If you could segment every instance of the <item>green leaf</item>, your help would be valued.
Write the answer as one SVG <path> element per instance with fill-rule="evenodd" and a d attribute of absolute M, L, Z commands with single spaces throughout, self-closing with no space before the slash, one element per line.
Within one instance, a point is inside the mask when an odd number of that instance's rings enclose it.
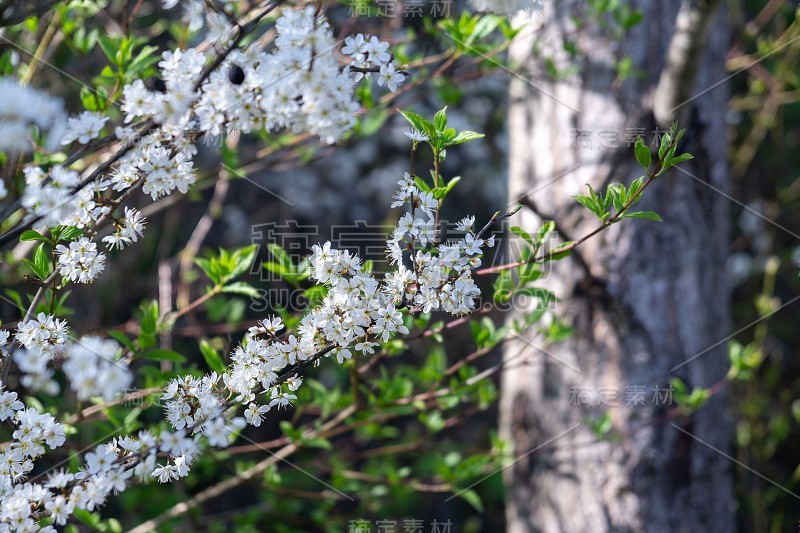
<path fill-rule="evenodd" d="M 637 211 L 623 214 L 621 219 L 630 218 L 635 218 L 646 219 L 655 221 L 662 222 L 663 220 L 658 214 L 652 211 Z"/>
<path fill-rule="evenodd" d="M 154 346 L 156 342 L 155 336 L 156 330 L 156 326 L 159 316 L 159 310 L 157 302 L 154 300 L 142 302 L 140 306 L 141 316 L 140 332 L 136 343 L 143 349 L 148 349 Z"/>
<path fill-rule="evenodd" d="M 109 36 L 101 35 L 98 40 L 98 42 L 103 52 L 106 56 L 110 62 L 116 64 L 116 59 L 117 51 L 119 48 L 119 43 L 115 41 L 115 39 Z"/>
<path fill-rule="evenodd" d="M 556 226 L 554 221 L 548 221 L 543 223 L 541 228 L 540 228 L 536 239 L 537 245 L 543 244 L 548 234 L 555 232 Z"/>
<path fill-rule="evenodd" d="M 209 368 L 219 374 L 223 374 L 226 370 L 226 366 L 218 351 L 211 346 L 205 339 L 201 339 L 199 344 L 200 350 Z"/>
<path fill-rule="evenodd" d="M 473 490 L 468 489 L 458 493 L 458 496 L 463 499 L 473 507 L 477 511 L 482 514 L 484 510 L 480 496 Z"/>
<path fill-rule="evenodd" d="M 163 361 L 169 361 L 178 363 L 182 363 L 186 361 L 185 357 L 179 353 L 172 350 L 164 349 L 154 349 L 145 353 L 143 357 L 150 360 Z"/>
<path fill-rule="evenodd" d="M 503 17 L 490 15 L 485 15 L 480 18 L 475 25 L 474 29 L 466 41 L 467 44 L 471 44 L 476 40 L 484 38 L 492 32 L 500 23 Z"/>
<path fill-rule="evenodd" d="M 257 251 L 257 245 L 252 245 L 237 250 L 232 254 L 232 258 L 234 265 L 232 270 L 228 279 L 231 279 L 242 274 L 248 270 L 252 264 Z"/>
<path fill-rule="evenodd" d="M 279 423 L 280 429 L 286 436 L 295 441 L 302 441 L 302 432 L 298 429 L 293 427 L 290 421 L 284 420 Z"/>
<path fill-rule="evenodd" d="M 61 234 L 60 240 L 69 242 L 77 239 L 83 235 L 83 231 L 79 228 L 71 226 L 66 226 Z"/>
<path fill-rule="evenodd" d="M 244 295 L 249 297 L 253 297 L 258 294 L 258 290 L 254 287 L 247 283 L 243 282 L 235 282 L 230 284 L 223 287 L 221 292 L 228 293 L 239 294 Z"/>
<path fill-rule="evenodd" d="M 531 247 L 535 247 L 535 243 L 533 237 L 526 231 L 519 227 L 513 226 L 508 229 L 515 235 L 519 237 L 529 244 Z"/>
<path fill-rule="evenodd" d="M 461 179 L 461 177 L 457 176 L 448 181 L 448 182 L 445 188 L 445 195 L 449 193 Z"/>
<path fill-rule="evenodd" d="M 322 437 L 316 437 L 312 438 L 303 440 L 303 445 L 307 447 L 324 449 L 329 450 L 332 448 L 330 441 Z"/>
<path fill-rule="evenodd" d="M 550 260 L 556 261 L 568 257 L 572 253 L 572 249 L 564 250 L 560 251 L 559 252 L 557 248 L 555 251 L 551 252 L 550 256 Z M 571 241 L 564 243 L 558 248 L 565 248 L 572 245 L 574 243 Z"/>
<path fill-rule="evenodd" d="M 493 286 L 494 290 L 493 299 L 499 303 L 507 303 L 512 295 L 511 289 L 515 286 L 511 278 L 511 274 L 509 270 L 502 270 L 495 280 Z"/>
<path fill-rule="evenodd" d="M 638 202 L 642 196 L 638 195 L 639 191 L 643 188 L 645 176 L 641 176 L 632 182 L 628 190 L 629 199 L 634 203 Z"/>
<path fill-rule="evenodd" d="M 613 422 L 609 413 L 605 412 L 596 420 L 586 417 L 585 422 L 598 438 L 602 438 L 609 434 L 613 428 Z"/>
<path fill-rule="evenodd" d="M 382 109 L 376 112 L 367 113 L 361 121 L 359 125 L 359 133 L 363 136 L 368 137 L 377 133 L 383 125 L 388 117 L 387 109 Z"/>
<path fill-rule="evenodd" d="M 406 111 L 398 110 L 405 119 L 416 129 L 428 135 L 431 142 L 435 142 L 437 135 L 436 129 L 433 124 L 422 117 L 412 112 Z"/>
<path fill-rule="evenodd" d="M 89 111 L 96 111 L 104 109 L 104 105 L 96 91 L 87 86 L 83 86 L 80 91 L 80 95 L 81 101 L 85 109 Z"/>
<path fill-rule="evenodd" d="M 454 128 L 445 128 L 444 130 L 439 132 L 439 146 L 443 149 L 451 145 L 452 140 L 456 138 L 456 132 Z M 441 156 L 442 161 L 445 156 Z"/>
<path fill-rule="evenodd" d="M 194 262 L 206 275 L 215 285 L 221 285 L 246 272 L 254 261 L 257 249 L 256 245 L 247 246 L 230 252 L 224 249 L 220 249 L 218 257 L 213 257 L 209 259 L 196 258 Z"/>
<path fill-rule="evenodd" d="M 280 265 L 290 272 L 294 270 L 294 266 L 292 261 L 288 253 L 281 247 L 277 244 L 273 243 L 269 243 L 268 247 L 273 256 L 277 259 Z"/>
<path fill-rule="evenodd" d="M 519 280 L 520 284 L 524 284 L 532 282 L 538 280 L 542 276 L 543 272 L 539 265 L 528 263 L 529 264 L 519 265 L 518 270 Z"/>
<path fill-rule="evenodd" d="M 304 291 L 303 296 L 308 302 L 310 307 L 315 307 L 321 304 L 324 298 L 328 292 L 328 288 L 323 285 L 316 285 Z"/>
<path fill-rule="evenodd" d="M 637 162 L 647 171 L 652 161 L 652 155 L 649 148 L 642 139 L 641 137 L 637 137 L 635 145 L 635 157 Z"/>
<path fill-rule="evenodd" d="M 51 235 L 54 241 L 64 241 L 69 242 L 74 240 L 78 238 L 83 235 L 83 231 L 81 229 L 74 226 L 57 226 L 51 230 Z"/>
<path fill-rule="evenodd" d="M 45 279 L 50 274 L 52 266 L 50 254 L 47 253 L 45 249 L 45 245 L 41 244 L 37 249 L 34 255 L 34 262 L 39 270 L 41 272 L 45 274 L 41 279 Z"/>
<path fill-rule="evenodd" d="M 136 73 L 144 69 L 158 61 L 158 57 L 151 57 L 153 53 L 157 51 L 158 47 L 147 45 L 141 49 L 134 60 L 128 65 L 127 72 L 132 73 Z"/>
<path fill-rule="evenodd" d="M 666 133 L 662 136 L 661 140 L 658 153 L 660 159 L 663 159 L 666 153 L 666 152 L 670 145 L 672 140 L 672 136 L 668 133 Z"/>
<path fill-rule="evenodd" d="M 434 126 L 437 132 L 443 132 L 447 127 L 447 119 L 446 115 L 447 106 L 446 106 L 434 115 Z"/>
<path fill-rule="evenodd" d="M 135 347 L 132 341 L 123 333 L 119 331 L 111 330 L 107 332 L 108 335 L 130 350 L 134 351 Z"/>
<path fill-rule="evenodd" d="M 25 230 L 20 237 L 20 242 L 33 241 L 37 241 L 50 242 L 50 238 L 47 237 L 34 230 Z"/>
<path fill-rule="evenodd" d="M 206 275 L 210 280 L 216 284 L 219 284 L 220 282 L 219 274 L 214 266 L 210 260 L 201 258 L 195 258 L 194 262 Z"/>
<path fill-rule="evenodd" d="M 141 332 L 137 339 L 138 346 L 144 349 L 148 349 L 152 347 L 156 344 L 156 340 L 155 335 L 148 333 Z"/>
<path fill-rule="evenodd" d="M 577 195 L 572 197 L 579 203 L 588 209 L 596 216 L 600 219 L 604 213 L 601 205 L 594 199 L 588 196 L 582 195 Z"/>
<path fill-rule="evenodd" d="M 612 183 L 607 187 L 606 199 L 610 196 L 612 204 L 617 212 L 622 211 L 624 205 L 627 201 L 627 192 L 624 186 L 620 184 Z"/>
<path fill-rule="evenodd" d="M 157 302 L 154 300 L 142 303 L 141 308 L 142 313 L 141 328 L 141 332 L 148 334 L 154 334 L 156 330 L 156 323 L 159 316 L 159 311 Z"/>
<path fill-rule="evenodd" d="M 421 178 L 418 176 L 414 176 L 414 181 L 416 186 L 423 192 L 430 192 L 431 190 L 427 183 Z M 433 176 L 435 171 L 431 171 L 431 175 Z"/>
<path fill-rule="evenodd" d="M 30 268 L 36 277 L 43 281 L 47 279 L 51 271 L 51 267 L 52 267 L 49 254 L 45 251 L 46 243 L 42 242 L 36 249 L 34 253 L 33 261 L 26 259 L 22 259 Z"/>
<path fill-rule="evenodd" d="M 685 153 L 678 156 L 672 157 L 666 160 L 659 174 L 659 175 L 668 169 L 685 161 L 689 160 L 694 159 L 694 156 L 688 153 Z"/>
<path fill-rule="evenodd" d="M 26 311 L 26 307 L 23 305 L 21 296 L 18 292 L 11 289 L 6 289 L 5 292 L 18 308 L 22 315 L 24 315 Z"/>
<path fill-rule="evenodd" d="M 452 146 L 464 143 L 473 140 L 480 139 L 486 136 L 483 134 L 471 131 L 463 131 L 458 133 L 454 138 L 447 143 L 447 146 Z"/>

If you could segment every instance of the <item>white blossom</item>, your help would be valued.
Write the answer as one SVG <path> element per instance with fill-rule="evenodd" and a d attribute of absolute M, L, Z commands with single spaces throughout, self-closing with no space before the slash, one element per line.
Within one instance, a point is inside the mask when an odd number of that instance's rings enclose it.
<path fill-rule="evenodd" d="M 76 140 L 81 144 L 85 144 L 98 137 L 108 118 L 97 112 L 85 111 L 80 114 L 67 120 L 66 131 L 61 139 L 61 144 L 67 145 Z"/>

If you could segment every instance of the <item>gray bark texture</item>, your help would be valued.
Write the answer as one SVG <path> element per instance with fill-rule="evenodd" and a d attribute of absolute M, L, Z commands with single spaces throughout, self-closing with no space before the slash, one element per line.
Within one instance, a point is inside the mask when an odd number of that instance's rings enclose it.
<path fill-rule="evenodd" d="M 543 283 L 560 298 L 552 310 L 575 329 L 570 340 L 547 345 L 535 327 L 505 347 L 507 366 L 502 383 L 501 432 L 514 448 L 514 464 L 506 469 L 508 532 L 735 532 L 732 481 L 734 464 L 721 453 L 731 454 L 732 421 L 723 389 L 691 416 L 676 416 L 666 397 L 654 401 L 654 387 L 668 388 L 670 378 L 679 377 L 691 387 L 711 387 L 725 377 L 728 367 L 725 339 L 732 333 L 724 268 L 728 243 L 728 200 L 712 189 L 728 190 L 726 126 L 727 91 L 723 64 L 728 45 L 725 8 L 712 1 L 668 2 L 657 0 L 637 0 L 630 3 L 644 11 L 644 20 L 616 42 L 594 23 L 576 32 L 570 14 L 578 11 L 584 0 L 548 1 L 539 32 L 524 31 L 511 48 L 511 61 L 522 75 L 511 79 L 509 133 L 511 143 L 509 201 L 526 205 L 515 223 L 532 232 L 545 220 L 555 220 L 565 240 L 575 240 L 598 226 L 598 220 L 571 197 L 586 192 L 586 183 L 603 192 L 610 181 L 628 184 L 641 174 L 625 134 L 643 127 L 645 141 L 652 146 L 655 128 L 668 129 L 670 120 L 679 119 L 688 132 L 678 152 L 690 152 L 697 158 L 658 177 L 635 208 L 659 212 L 665 222 L 627 219 L 578 247 L 574 256 L 551 265 Z M 565 37 L 577 42 L 580 72 L 557 81 L 548 76 L 542 57 L 554 58 L 556 66 L 570 63 L 562 46 Z M 583 421 L 609 411 L 617 441 L 599 440 Z M 628 55 L 643 75 L 617 84 L 613 64 Z M 596 391 L 608 400 L 614 394 L 616 406 L 597 406 L 576 396 L 577 391 Z M 644 387 L 644 405 L 627 405 L 633 387 Z M 591 148 L 576 140 L 576 130 L 589 131 Z"/>

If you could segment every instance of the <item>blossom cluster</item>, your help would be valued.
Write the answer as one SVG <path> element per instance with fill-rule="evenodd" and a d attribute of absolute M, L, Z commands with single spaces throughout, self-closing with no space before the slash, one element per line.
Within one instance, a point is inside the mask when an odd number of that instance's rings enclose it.
<path fill-rule="evenodd" d="M 34 469 L 34 461 L 45 454 L 46 448 L 55 449 L 61 446 L 66 440 L 65 428 L 52 415 L 40 412 L 33 408 L 24 406 L 15 392 L 5 391 L 0 383 L 0 420 L 12 426 L 12 439 L 0 454 L 0 497 L 3 503 L 0 513 L 0 526 L 3 530 L 24 531 L 54 531 L 50 527 L 40 528 L 34 515 L 34 506 L 46 507 L 52 501 L 52 494 L 43 485 L 21 481 Z"/>
<path fill-rule="evenodd" d="M 117 393 L 128 388 L 132 382 L 133 378 L 128 368 L 128 362 L 122 358 L 120 345 L 114 340 L 90 336 L 84 336 L 78 342 L 69 343 L 64 351 L 64 360 L 62 368 L 72 388 L 79 400 L 85 401 L 94 396 L 99 396 L 108 401 L 114 398 Z"/>
<path fill-rule="evenodd" d="M 12 392 L 0 393 L 0 420 L 8 420 L 15 428 L 12 441 L 7 449 L 0 454 L 0 494 L 3 504 L 0 514 L 0 531 L 55 531 L 54 525 L 42 525 L 38 522 L 47 517 L 55 525 L 63 526 L 76 510 L 94 511 L 104 504 L 110 494 L 124 491 L 133 475 L 143 482 L 151 481 L 153 474 L 163 477 L 165 468 L 156 466 L 158 452 L 177 456 L 169 470 L 171 476 L 173 469 L 184 474 L 188 473 L 187 463 L 191 462 L 198 450 L 197 441 L 185 438 L 182 434 L 164 431 L 157 437 L 147 430 L 140 431 L 135 437 L 130 436 L 115 438 L 85 454 L 83 467 L 75 474 L 61 469 L 50 471 L 42 482 L 24 481 L 25 476 L 34 469 L 34 460 L 44 454 L 46 445 L 54 450 L 66 441 L 64 426 L 56 422 L 51 415 L 41 413 L 31 408 L 25 408 Z"/>
<path fill-rule="evenodd" d="M 342 71 L 333 53 L 337 47 L 329 23 L 320 15 L 316 15 L 314 7 L 310 6 L 296 11 L 286 9 L 276 23 L 277 36 L 274 49 L 269 52 L 252 47 L 232 52 L 221 67 L 210 75 L 203 87 L 197 107 L 197 115 L 200 128 L 212 135 L 217 135 L 225 129 L 249 132 L 264 128 L 267 132 L 287 128 L 297 133 L 304 132 L 319 136 L 324 142 L 333 143 L 347 133 L 355 124 L 357 112 L 360 106 L 354 97 L 355 81 Z"/>
<path fill-rule="evenodd" d="M 216 12 L 207 10 L 206 5 L 203 0 L 187 0 L 179 2 L 179 0 L 161 0 L 163 9 L 171 9 L 175 7 L 180 3 L 183 8 L 183 15 L 182 20 L 186 23 L 189 30 L 195 32 L 206 26 L 213 31 L 218 28 L 227 26 L 227 20 L 224 15 Z M 217 4 L 221 6 L 225 12 L 230 13 L 236 0 L 220 0 Z"/>
<path fill-rule="evenodd" d="M 439 308 L 454 315 L 466 314 L 474 309 L 474 299 L 481 294 L 471 275 L 471 270 L 480 266 L 481 262 L 482 247 L 495 245 L 493 237 L 485 241 L 473 232 L 474 218 L 462 220 L 458 229 L 465 232 L 464 239 L 439 245 L 435 253 L 418 248 L 411 258 L 415 271 L 413 290 L 410 296 L 414 304 L 422 308 L 425 313 Z M 431 193 L 420 191 L 411 176 L 407 174 L 399 183 L 400 187 L 391 206 L 396 207 L 409 203 L 412 211 L 403 215 L 387 244 L 390 261 L 401 264 L 393 275 L 391 289 L 395 296 L 402 295 L 412 274 L 402 266 L 404 249 L 414 249 L 417 242 L 423 246 L 434 243 L 436 237 L 435 212 L 438 202 Z"/>
<path fill-rule="evenodd" d="M 0 79 L 0 93 L 3 97 L 0 101 L 0 151 L 7 151 L 17 153 L 28 153 L 34 148 L 34 141 L 31 130 L 34 126 L 43 134 L 47 134 L 49 148 L 54 148 L 60 140 L 64 130 L 66 117 L 62 101 L 49 95 L 45 92 L 34 88 L 22 85 L 12 78 L 5 77 Z"/>
<path fill-rule="evenodd" d="M 479 293 L 470 272 L 480 264 L 482 248 L 494 244 L 474 231 L 474 217 L 463 218 L 458 227 L 466 235 L 454 242 L 439 243 L 435 229 L 439 202 L 431 193 L 421 190 L 409 174 L 400 180 L 393 207 L 409 206 L 387 243 L 387 253 L 397 268 L 379 279 L 365 269 L 361 259 L 348 251 L 332 248 L 330 242 L 313 246 L 310 261 L 311 278 L 328 289 L 321 303 L 303 317 L 294 333 L 281 333 L 285 326 L 280 318 L 268 317 L 249 330 L 240 345 L 231 354 L 231 365 L 221 374 L 214 372 L 203 377 L 185 376 L 169 381 L 162 396 L 169 429 L 113 439 L 84 455 L 84 466 L 76 473 L 56 471 L 43 483 L 24 482 L 24 475 L 33 469 L 33 460 L 44 453 L 43 443 L 55 448 L 64 443 L 64 428 L 46 416 L 22 407 L 14 392 L 0 394 L 0 420 L 10 419 L 17 426 L 14 441 L 0 462 L 0 497 L 4 502 L 0 525 L 16 530 L 33 529 L 38 520 L 48 517 L 57 525 L 63 525 L 76 509 L 95 510 L 113 493 L 124 490 L 133 475 L 142 481 L 168 482 L 187 476 L 193 463 L 206 446 L 225 448 L 247 424 L 258 427 L 269 410 L 291 405 L 302 382 L 299 369 L 329 357 L 342 364 L 356 353 L 367 357 L 396 335 L 410 333 L 405 319 L 410 312 L 440 309 L 457 316 L 472 311 Z M 117 341 L 88 336 L 70 342 L 66 323 L 44 313 L 18 324 L 15 336 L 21 347 L 13 355 L 23 374 L 23 383 L 32 389 L 55 383 L 48 363 L 58 357 L 71 388 L 82 401 L 98 395 L 108 401 L 132 384 L 132 377 Z M 159 453 L 168 460 L 159 463 Z M 0 339 L 5 345 L 8 334 Z"/>
<path fill-rule="evenodd" d="M 52 359 L 56 354 L 67 342 L 69 329 L 65 320 L 58 319 L 44 313 L 39 313 L 36 318 L 29 319 L 18 324 L 15 338 L 20 345 L 30 352 L 43 357 L 48 360 Z"/>
<path fill-rule="evenodd" d="M 45 480 L 37 482 L 41 475 L 26 481 L 27 476 L 35 467 L 34 461 L 45 454 L 45 444 L 51 449 L 59 448 L 66 440 L 66 428 L 50 415 L 24 406 L 15 392 L 5 391 L 0 383 L 0 421 L 12 425 L 12 440 L 0 454 L 0 498 L 4 502 L 0 514 L 0 531 L 54 531 L 53 526 L 42 526 L 39 522 L 48 516 L 55 525 L 64 525 L 75 510 L 93 511 L 105 502 L 109 494 L 124 490 L 133 474 L 146 483 L 161 474 L 156 461 L 158 452 L 170 455 L 174 463 L 170 468 L 188 475 L 188 466 L 199 450 L 199 438 L 186 438 L 182 432 L 162 431 L 157 437 L 148 431 L 142 431 L 136 436 L 116 438 L 84 455 L 84 465 L 78 472 L 72 473 L 61 470 L 51 471 Z M 81 401 L 97 396 L 109 401 L 132 384 L 132 375 L 116 341 L 88 336 L 73 342 L 68 339 L 66 322 L 41 313 L 37 317 L 18 324 L 15 336 L 22 348 L 16 350 L 12 356 L 22 372 L 21 384 L 31 391 L 42 390 L 52 395 L 58 394 L 59 387 L 47 362 L 57 358 L 63 360 L 62 369 L 72 389 Z M 9 334 L 2 332 L 0 342 L 5 345 Z"/>
<path fill-rule="evenodd" d="M 87 144 L 93 139 L 97 138 L 102 130 L 108 118 L 97 112 L 85 111 L 77 116 L 68 118 L 66 126 L 66 131 L 62 137 L 61 144 L 68 145 L 76 140 L 81 144 Z"/>
<path fill-rule="evenodd" d="M 65 442 L 65 427 L 48 414 L 26 407 L 0 383 L 0 420 L 13 426 L 13 440 L 0 456 L 0 530 L 40 530 L 39 520 L 48 519 L 55 525 L 64 525 L 76 510 L 94 511 L 113 493 L 122 492 L 131 480 L 168 482 L 185 476 L 204 447 L 226 447 L 242 428 L 259 425 L 270 410 L 290 406 L 301 383 L 300 369 L 325 357 L 342 364 L 357 353 L 368 357 L 397 334 L 408 334 L 407 313 L 440 309 L 458 316 L 474 309 L 478 292 L 470 270 L 480 264 L 481 247 L 489 245 L 465 223 L 465 239 L 439 244 L 437 230 L 439 201 L 407 175 L 401 180 L 394 207 L 411 206 L 399 222 L 386 249 L 397 269 L 381 278 L 375 277 L 355 254 L 332 248 L 330 242 L 314 246 L 310 262 L 313 280 L 328 288 L 322 303 L 305 315 L 294 333 L 284 333 L 280 318 L 269 317 L 250 330 L 231 355 L 231 365 L 221 374 L 180 377 L 169 382 L 163 394 L 167 428 L 113 439 L 86 454 L 78 472 L 55 471 L 44 480 L 26 478 L 47 446 L 54 450 Z M 240 131 L 287 129 L 299 133 L 310 133 L 331 144 L 346 135 L 356 123 L 356 83 L 378 72 L 378 84 L 395 91 L 406 77 L 395 65 L 387 43 L 359 34 L 348 40 L 343 51 L 351 63 L 339 65 L 331 25 L 311 7 L 284 10 L 276 22 L 274 46 L 267 51 L 258 40 L 246 48 L 232 51 L 209 73 L 210 56 L 197 49 L 167 51 L 161 56 L 158 85 L 136 80 L 122 88 L 124 125 L 114 129 L 119 148 L 126 148 L 110 170 L 87 182 L 67 166 L 53 165 L 48 171 L 34 165 L 25 169 L 25 189 L 20 202 L 29 216 L 47 227 L 62 225 L 83 229 L 83 234 L 54 246 L 55 269 L 66 281 L 89 283 L 98 277 L 107 260 L 95 240 L 102 221 L 113 220 L 114 230 L 101 239 L 108 249 L 126 247 L 142 237 L 145 221 L 138 210 L 126 206 L 122 218 L 113 216 L 122 203 L 112 199 L 115 192 L 122 197 L 139 187 L 155 201 L 178 190 L 184 194 L 195 181 L 196 138 Z M 98 397 L 109 402 L 133 383 L 129 357 L 116 341 L 90 336 L 71 341 L 66 321 L 41 313 L 18 324 L 14 335 L 18 348 L 7 354 L 8 332 L 0 330 L 0 353 L 13 359 L 21 373 L 20 383 L 30 391 L 60 392 L 53 364 L 59 364 L 70 390 L 83 402 Z M 102 133 L 108 117 L 88 111 L 68 120 L 63 131 L 49 134 L 62 144 L 87 144 Z M 205 18 L 210 40 L 227 45 L 233 30 L 224 16 L 211 13 Z M 202 2 L 186 2 L 187 11 Z"/>
<path fill-rule="evenodd" d="M 41 218 L 41 223 L 47 227 L 61 224 L 84 228 L 108 212 L 107 208 L 100 206 L 95 200 L 97 195 L 108 188 L 108 180 L 102 180 L 80 188 L 80 177 L 77 172 L 56 164 L 48 172 L 37 166 L 29 166 L 24 169 L 25 181 L 25 190 L 21 200 L 22 206 L 29 212 L 29 218 Z"/>
<path fill-rule="evenodd" d="M 104 268 L 105 262 L 105 255 L 97 250 L 97 243 L 86 237 L 81 237 L 77 240 L 66 245 L 60 244 L 56 247 L 59 271 L 64 278 L 78 283 L 88 283 L 94 280 Z"/>
<path fill-rule="evenodd" d="M 297 397 L 292 393 L 302 384 L 296 369 L 325 357 L 335 358 L 340 365 L 356 353 L 368 356 L 397 334 L 409 334 L 403 311 L 441 309 L 455 315 L 471 312 L 480 293 L 471 276 L 471 269 L 480 266 L 481 247 L 494 245 L 492 241 L 483 241 L 473 230 L 474 218 L 463 219 L 460 226 L 466 237 L 455 242 L 438 245 L 433 227 L 439 204 L 430 193 L 419 191 L 410 175 L 406 175 L 401 181 L 394 205 L 410 204 L 411 212 L 402 217 L 388 244 L 388 253 L 398 268 L 379 280 L 365 270 L 360 258 L 346 250 L 333 249 L 330 242 L 313 246 L 310 260 L 311 278 L 329 289 L 321 304 L 302 317 L 295 333 L 279 335 L 284 325 L 279 318 L 268 318 L 249 330 L 243 341 L 231 354 L 232 365 L 221 377 L 215 373 L 201 379 L 189 377 L 171 381 L 163 398 L 166 402 L 166 417 L 175 429 L 203 433 L 212 446 L 226 446 L 229 438 L 243 424 L 236 414 L 235 404 L 246 406 L 244 418 L 247 423 L 258 427 L 264 415 L 273 408 L 288 405 Z M 410 254 L 410 268 L 406 267 L 401 241 L 405 242 Z M 428 249 L 416 249 L 418 244 L 428 245 Z M 269 400 L 259 404 L 262 395 Z M 425 217 L 414 217 L 417 212 Z"/>
<path fill-rule="evenodd" d="M 348 40 L 344 50 L 353 59 L 350 65 L 340 65 L 334 52 L 337 48 L 329 22 L 311 6 L 300 9 L 284 9 L 275 23 L 274 46 L 267 50 L 258 40 L 244 49 L 233 49 L 210 73 L 205 70 L 211 59 L 207 53 L 194 48 L 165 51 L 158 65 L 160 77 L 154 85 L 138 79 L 121 88 L 123 124 L 114 130 L 120 147 L 127 147 L 110 170 L 84 182 L 78 172 L 57 164 L 46 170 L 35 165 L 25 168 L 25 188 L 20 201 L 27 214 L 25 219 L 49 227 L 60 225 L 84 229 L 85 238 L 57 248 L 59 271 L 65 280 L 81 283 L 91 282 L 103 271 L 105 258 L 92 240 L 101 221 L 112 220 L 116 231 L 101 238 L 108 248 L 122 249 L 141 238 L 145 222 L 139 211 L 125 206 L 123 217 L 113 216 L 120 203 L 112 199 L 115 192 L 124 195 L 139 188 L 155 201 L 177 191 L 184 194 L 196 180 L 194 162 L 199 136 L 215 137 L 225 133 L 286 130 L 315 135 L 327 143 L 336 142 L 353 129 L 360 105 L 354 96 L 357 82 L 366 74 L 353 70 L 358 65 L 381 72 L 377 82 L 395 91 L 404 78 L 394 66 L 388 43 L 360 34 Z M 89 142 L 99 136 L 109 118 L 100 113 L 87 111 L 68 119 L 62 132 L 50 134 L 64 144 Z M 222 29 L 216 13 L 207 13 L 208 39 L 228 46 L 232 28 Z M 43 128 L 50 108 L 58 107 L 42 101 L 37 115 Z M 25 94 L 33 105 L 44 96 L 31 91 Z M 9 93 L 13 98 L 19 91 L 10 86 Z M 18 105 L 19 110 L 38 106 Z M 0 196 L 7 195 L 3 186 Z"/>
<path fill-rule="evenodd" d="M 343 54 L 350 57 L 351 61 L 346 70 L 354 73 L 354 80 L 358 81 L 363 77 L 369 78 L 372 72 L 379 72 L 378 83 L 381 87 L 385 85 L 392 92 L 397 91 L 397 87 L 405 81 L 405 77 L 402 71 L 398 70 L 395 65 L 393 56 L 389 51 L 389 43 L 381 41 L 375 36 L 367 36 L 360 33 L 345 39 L 345 45 L 342 49 Z"/>

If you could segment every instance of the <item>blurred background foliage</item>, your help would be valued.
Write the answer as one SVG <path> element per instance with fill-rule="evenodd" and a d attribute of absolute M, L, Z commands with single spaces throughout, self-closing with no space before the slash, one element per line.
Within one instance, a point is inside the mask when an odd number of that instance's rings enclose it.
<path fill-rule="evenodd" d="M 795 494 L 788 492 L 741 468 L 737 468 L 737 492 L 742 528 L 748 531 L 784 531 L 796 529 L 800 519 L 800 498 L 796 497 L 800 471 L 800 455 L 795 444 L 800 433 L 800 363 L 797 358 L 800 336 L 797 326 L 797 303 L 790 303 L 800 290 L 798 267 L 800 258 L 800 156 L 796 148 L 800 143 L 800 77 L 800 23 L 795 2 L 734 1 L 730 6 L 733 41 L 726 65 L 731 74 L 732 97 L 730 102 L 732 199 L 731 216 L 734 221 L 729 269 L 736 332 L 758 318 L 775 313 L 770 320 L 739 332 L 730 346 L 732 360 L 748 359 L 754 368 L 749 377 L 733 383 L 732 411 L 737 417 L 736 459 Z"/>

